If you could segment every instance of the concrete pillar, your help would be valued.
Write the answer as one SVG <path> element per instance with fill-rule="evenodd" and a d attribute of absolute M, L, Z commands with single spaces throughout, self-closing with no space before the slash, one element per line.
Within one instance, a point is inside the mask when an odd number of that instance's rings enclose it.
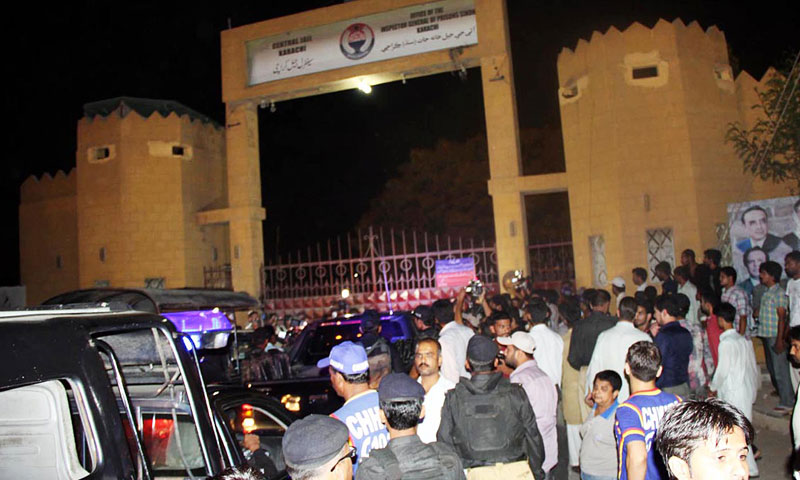
<path fill-rule="evenodd" d="M 261 204 L 261 190 L 257 106 L 253 103 L 247 102 L 233 107 L 229 106 L 226 111 L 226 140 L 227 160 L 228 212 L 233 289 L 237 291 L 244 291 L 256 297 L 260 296 L 260 270 L 264 261 L 262 222 L 266 216 Z"/>
<path fill-rule="evenodd" d="M 521 172 L 519 133 L 514 81 L 506 6 L 505 1 L 489 0 L 478 0 L 476 6 L 479 41 L 483 50 L 490 53 L 481 58 L 481 70 L 491 182 L 518 177 Z M 490 192 L 492 196 L 497 250 L 498 272 L 501 277 L 508 271 L 519 269 L 529 273 L 526 221 L 522 196 L 519 190 L 500 192 Z"/>

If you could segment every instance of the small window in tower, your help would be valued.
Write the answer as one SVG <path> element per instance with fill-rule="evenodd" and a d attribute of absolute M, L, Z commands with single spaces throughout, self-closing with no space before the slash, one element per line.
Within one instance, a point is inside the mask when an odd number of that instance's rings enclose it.
<path fill-rule="evenodd" d="M 658 66 L 647 66 L 645 67 L 638 67 L 632 69 L 632 79 L 641 79 L 658 77 Z"/>
<path fill-rule="evenodd" d="M 185 152 L 185 148 L 182 146 L 172 146 L 172 155 L 175 156 L 184 156 Z"/>
<path fill-rule="evenodd" d="M 576 97 L 579 93 L 577 85 L 572 85 L 567 87 L 563 87 L 561 90 L 561 95 L 566 99 L 568 99 Z"/>
<path fill-rule="evenodd" d="M 98 160 L 102 160 L 108 158 L 110 155 L 110 149 L 107 147 L 100 147 L 95 149 L 95 159 Z"/>

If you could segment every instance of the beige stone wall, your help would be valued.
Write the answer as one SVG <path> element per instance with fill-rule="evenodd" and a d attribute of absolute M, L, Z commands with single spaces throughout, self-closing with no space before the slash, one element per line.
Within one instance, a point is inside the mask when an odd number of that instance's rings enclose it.
<path fill-rule="evenodd" d="M 35 305 L 61 292 L 78 287 L 78 249 L 75 169 L 67 175 L 60 171 L 53 178 L 46 174 L 39 179 L 31 176 L 21 185 L 21 201 L 19 213 L 20 241 L 20 264 L 21 282 L 26 288 L 28 304 Z"/>
<path fill-rule="evenodd" d="M 635 23 L 621 33 L 613 27 L 604 34 L 595 31 L 590 41 L 580 40 L 574 50 L 564 49 L 558 58 L 559 96 L 567 172 L 577 284 L 592 284 L 592 264 L 588 238 L 592 235 L 604 235 L 606 247 L 607 280 L 621 274 L 630 284 L 632 267 L 647 266 L 646 230 L 655 228 L 672 227 L 676 260 L 683 249 L 692 248 L 697 252 L 717 246 L 716 225 L 725 222 L 727 203 L 784 195 L 787 189 L 761 182 L 742 172 L 741 162 L 724 140 L 728 123 L 742 119 L 752 103 L 748 90 L 754 81 L 732 79 L 724 36 L 715 26 L 703 31 L 697 23 L 668 22 L 661 20 L 651 29 Z M 633 69 L 657 66 L 658 77 L 634 79 Z"/>

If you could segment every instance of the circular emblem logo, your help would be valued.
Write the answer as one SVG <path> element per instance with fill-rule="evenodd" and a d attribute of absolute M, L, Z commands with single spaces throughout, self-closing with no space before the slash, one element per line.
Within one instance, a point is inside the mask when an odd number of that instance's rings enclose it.
<path fill-rule="evenodd" d="M 373 30 L 367 25 L 362 23 L 356 23 L 347 27 L 343 32 L 340 38 L 340 49 L 344 56 L 352 60 L 358 60 L 368 55 L 374 46 L 375 38 Z"/>

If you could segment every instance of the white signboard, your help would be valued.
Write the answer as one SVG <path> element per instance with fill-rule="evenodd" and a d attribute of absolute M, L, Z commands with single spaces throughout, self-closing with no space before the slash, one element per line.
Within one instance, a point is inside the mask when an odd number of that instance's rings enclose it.
<path fill-rule="evenodd" d="M 248 86 L 318 72 L 438 50 L 469 46 L 478 42 L 474 4 L 474 0 L 443 0 L 390 11 L 322 26 L 290 32 L 247 42 L 246 46 L 248 62 Z"/>

